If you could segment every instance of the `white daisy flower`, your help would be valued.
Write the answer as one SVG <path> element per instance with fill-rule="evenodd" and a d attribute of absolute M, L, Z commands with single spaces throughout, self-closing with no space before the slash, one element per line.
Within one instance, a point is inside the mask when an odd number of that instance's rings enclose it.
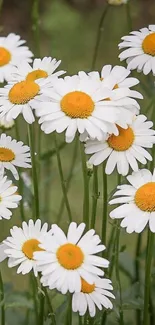
<path fill-rule="evenodd" d="M 72 308 L 73 312 L 79 312 L 79 316 L 83 316 L 86 312 L 88 308 L 89 313 L 91 317 L 94 317 L 96 313 L 96 305 L 99 310 L 102 310 L 103 306 L 106 309 L 110 309 L 114 308 L 109 298 L 111 298 L 115 299 L 115 296 L 108 290 L 113 290 L 112 283 L 109 279 L 97 278 L 93 284 L 88 284 L 85 280 L 81 279 L 81 284 L 82 282 L 81 288 L 81 292 L 75 293 L 73 294 L 72 299 Z"/>
<path fill-rule="evenodd" d="M 85 147 L 85 154 L 93 154 L 89 160 L 89 163 L 95 165 L 99 165 L 108 158 L 106 165 L 105 172 L 107 174 L 111 174 L 116 166 L 118 173 L 124 176 L 128 174 L 130 166 L 133 171 L 138 171 L 138 165 L 137 161 L 143 164 L 147 164 L 147 160 L 152 161 L 152 158 L 148 151 L 143 148 L 152 148 L 155 141 L 155 131 L 149 128 L 153 127 L 153 122 L 147 121 L 147 117 L 143 115 L 139 115 L 133 119 L 131 126 L 130 124 L 126 130 L 118 126 L 119 132 L 119 136 L 111 135 L 105 138 L 105 139 L 101 141 L 87 140 Z"/>
<path fill-rule="evenodd" d="M 53 77 L 52 81 L 48 78 L 35 80 L 35 82 L 26 80 L 18 82 L 14 84 L 10 83 L 3 88 L 0 88 L 0 118 L 5 117 L 7 121 L 17 118 L 20 113 L 22 113 L 24 118 L 26 122 L 30 124 L 34 122 L 34 116 L 32 110 L 37 108 L 40 102 L 43 108 L 44 104 L 44 100 L 48 101 L 50 99 L 44 95 L 44 91 L 49 87 L 53 88 L 52 87 L 52 82 L 54 82 L 57 77 Z"/>
<path fill-rule="evenodd" d="M 44 240 L 45 237 L 48 236 L 48 230 L 47 232 L 48 226 L 45 222 L 42 227 L 40 218 L 34 222 L 31 218 L 28 223 L 28 225 L 25 221 L 22 223 L 22 227 L 15 226 L 10 230 L 11 236 L 6 238 L 3 243 L 0 247 L 0 261 L 5 260 L 3 259 L 8 258 L 8 267 L 12 268 L 13 267 L 19 265 L 17 270 L 17 274 L 22 273 L 23 275 L 29 273 L 33 269 L 35 276 L 37 276 L 36 262 L 34 258 L 34 252 L 43 250 L 39 246 Z"/>
<path fill-rule="evenodd" d="M 121 226 L 127 229 L 125 230 L 129 233 L 135 232 L 138 233 L 142 232 L 146 225 L 149 223 L 149 227 L 152 232 L 155 232 L 155 169 L 153 175 L 150 171 L 146 169 L 142 169 L 137 172 L 133 172 L 132 175 L 127 176 L 127 179 L 131 185 L 123 185 L 117 186 L 118 191 L 113 195 L 118 197 L 110 201 L 109 204 L 122 204 L 111 212 L 110 213 L 110 217 L 114 219 L 122 218 Z"/>
<path fill-rule="evenodd" d="M 53 85 L 53 89 L 47 90 L 46 93 L 51 98 L 51 102 L 49 103 L 44 102 L 44 105 L 40 104 L 40 108 L 37 109 L 36 114 L 40 117 L 39 122 L 43 131 L 48 134 L 54 131 L 60 133 L 66 130 L 66 141 L 71 143 L 74 138 L 77 130 L 82 135 L 85 131 L 92 138 L 102 139 L 103 133 L 107 132 L 111 133 L 118 134 L 118 130 L 116 126 L 116 121 L 123 118 L 123 125 L 127 128 L 127 123 L 131 122 L 133 114 L 127 109 L 123 108 L 124 101 L 127 105 L 134 101 L 139 108 L 138 103 L 133 99 L 121 98 L 122 94 L 118 93 L 114 95 L 114 99 L 110 100 L 109 99 L 111 95 L 111 90 L 104 86 L 100 80 L 95 80 L 95 78 L 81 71 L 78 76 L 66 77 L 63 79 L 58 79 Z M 113 85 L 116 83 L 113 79 Z"/>
<path fill-rule="evenodd" d="M 8 130 L 12 128 L 14 125 L 14 120 L 12 119 L 9 121 L 7 121 L 5 117 L 4 117 L 0 119 L 0 128 L 4 130 Z"/>
<path fill-rule="evenodd" d="M 58 77 L 66 72 L 62 70 L 55 72 L 55 71 L 59 66 L 61 64 L 61 60 L 57 61 L 55 58 L 49 57 L 44 57 L 43 59 L 37 58 L 39 59 L 34 59 L 32 67 L 31 66 L 31 65 L 23 61 L 19 66 L 15 68 L 13 74 L 12 72 L 11 80 L 12 82 L 12 80 L 16 82 L 21 81 L 25 79 L 28 81 L 34 81 L 41 78 L 54 77 Z"/>
<path fill-rule="evenodd" d="M 11 218 L 12 214 L 12 213 L 10 210 L 10 209 L 19 207 L 18 206 L 18 202 L 22 199 L 22 196 L 18 195 L 17 192 L 17 186 L 12 185 L 12 181 L 7 179 L 7 176 L 2 177 L 1 175 L 0 180 L 0 220 L 4 219 L 3 218 L 8 220 Z"/>
<path fill-rule="evenodd" d="M 148 28 L 143 28 L 138 31 L 133 31 L 127 36 L 122 37 L 123 43 L 122 41 L 119 45 L 119 49 L 129 48 L 125 50 L 119 55 L 120 60 L 127 60 L 128 68 L 128 69 L 132 70 L 137 69 L 138 73 L 142 71 L 146 75 L 150 73 L 152 71 L 155 76 L 155 25 L 149 25 Z"/>
<path fill-rule="evenodd" d="M 31 58 L 33 55 L 31 51 L 29 50 L 27 46 L 22 46 L 25 42 L 26 41 L 20 39 L 20 36 L 12 33 L 5 37 L 0 37 L 0 80 L 1 84 L 5 80 L 9 81 L 10 79 L 11 74 L 15 66 L 17 66 L 21 60 L 28 62 L 32 62 Z"/>
<path fill-rule="evenodd" d="M 120 5 L 125 4 L 129 1 L 127 0 L 108 0 L 108 3 L 111 5 L 115 5 L 116 6 Z"/>
<path fill-rule="evenodd" d="M 53 235 L 44 242 L 40 247 L 45 250 L 42 252 L 38 252 L 34 253 L 34 257 L 38 262 L 38 270 L 42 272 L 41 282 L 45 286 L 47 286 L 51 289 L 56 288 L 64 294 L 68 291 L 72 293 L 81 291 L 81 277 L 90 284 L 94 284 L 94 277 L 96 280 L 96 276 L 103 276 L 104 272 L 98 267 L 103 267 L 107 268 L 109 264 L 107 260 L 101 257 L 93 255 L 104 250 L 106 246 L 102 245 L 99 245 L 101 241 L 98 235 L 95 234 L 95 230 L 91 229 L 86 234 L 82 236 L 86 225 L 82 222 L 79 226 L 74 222 L 72 222 L 69 227 L 67 237 L 64 233 L 57 225 L 52 225 L 51 231 Z"/>
<path fill-rule="evenodd" d="M 10 137 L 3 133 L 0 137 L 0 175 L 3 175 L 5 170 L 6 169 L 11 171 L 17 181 L 19 178 L 18 172 L 16 168 L 16 167 L 31 168 L 30 161 L 31 163 L 30 153 L 30 149 L 27 145 L 23 145 L 23 142 L 20 141 L 18 142 Z"/>

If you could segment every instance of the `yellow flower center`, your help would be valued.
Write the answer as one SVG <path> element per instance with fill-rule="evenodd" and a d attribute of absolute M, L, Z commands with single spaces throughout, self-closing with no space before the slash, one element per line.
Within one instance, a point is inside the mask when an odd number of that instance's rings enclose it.
<path fill-rule="evenodd" d="M 10 90 L 8 95 L 9 97 L 10 102 L 14 104 L 20 105 L 21 104 L 25 104 L 29 102 L 31 100 L 38 94 L 40 89 L 39 85 L 32 81 L 23 81 L 16 83 Z"/>
<path fill-rule="evenodd" d="M 15 155 L 13 151 L 10 149 L 4 147 L 0 147 L 0 161 L 3 162 L 9 162 L 15 159 Z"/>
<path fill-rule="evenodd" d="M 150 55 L 155 56 L 155 33 L 150 33 L 152 34 L 147 35 L 144 39 L 142 43 L 142 46 L 143 50 L 145 53 Z"/>
<path fill-rule="evenodd" d="M 22 247 L 22 251 L 25 255 L 27 258 L 32 260 L 33 258 L 33 253 L 37 251 L 42 251 L 45 249 L 41 249 L 39 246 L 40 242 L 36 239 L 30 239 L 26 241 L 25 242 Z"/>
<path fill-rule="evenodd" d="M 145 184 L 139 188 L 136 192 L 134 200 L 135 200 L 135 203 L 138 207 L 140 209 L 143 211 L 147 211 L 150 212 L 155 211 L 155 182 L 150 182 L 146 184 Z"/>
<path fill-rule="evenodd" d="M 81 280 L 81 292 L 89 294 L 93 292 L 95 288 L 95 284 L 90 284 L 86 282 L 82 277 Z"/>
<path fill-rule="evenodd" d="M 114 89 L 118 89 L 119 88 L 118 84 L 114 84 L 116 85 L 112 88 Z"/>
<path fill-rule="evenodd" d="M 84 255 L 81 249 L 77 246 L 73 244 L 69 243 L 68 243 L 59 247 L 56 253 L 57 258 L 59 262 L 65 269 L 70 270 L 74 270 L 78 268 L 82 265 L 84 259 Z"/>
<path fill-rule="evenodd" d="M 37 70 L 35 70 L 29 73 L 28 74 L 26 78 L 27 81 L 34 81 L 41 78 L 47 78 L 48 76 L 47 72 L 43 70 L 39 69 Z"/>
<path fill-rule="evenodd" d="M 94 103 L 91 97 L 87 94 L 81 91 L 74 91 L 65 95 L 62 99 L 60 103 L 61 109 L 66 115 L 72 118 L 85 118 L 90 117 L 94 109 Z"/>
<path fill-rule="evenodd" d="M 11 54 L 8 50 L 3 47 L 0 47 L 0 67 L 1 67 L 8 64 L 10 62 L 11 58 Z"/>
<path fill-rule="evenodd" d="M 134 141 L 134 134 L 132 128 L 128 127 L 127 129 L 124 129 L 119 126 L 117 126 L 117 127 L 119 131 L 119 135 L 117 136 L 113 135 L 113 134 L 109 137 L 107 141 L 110 147 L 116 151 L 125 151 L 131 147 Z"/>

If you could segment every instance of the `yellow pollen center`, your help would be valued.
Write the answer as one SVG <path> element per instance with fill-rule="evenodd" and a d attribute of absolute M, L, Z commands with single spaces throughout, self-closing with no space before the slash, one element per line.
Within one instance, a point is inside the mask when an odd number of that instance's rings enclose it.
<path fill-rule="evenodd" d="M 81 292 L 89 294 L 93 292 L 95 288 L 95 284 L 90 284 L 86 282 L 82 277 L 81 280 Z"/>
<path fill-rule="evenodd" d="M 47 78 L 48 76 L 47 72 L 43 70 L 39 69 L 37 70 L 35 70 L 29 73 L 28 74 L 26 78 L 27 81 L 34 81 L 41 78 Z"/>
<path fill-rule="evenodd" d="M 150 55 L 155 56 L 155 33 L 150 33 L 152 34 L 147 35 L 144 39 L 142 43 L 142 48 L 145 53 Z"/>
<path fill-rule="evenodd" d="M 36 239 L 30 239 L 25 242 L 24 243 L 22 247 L 22 251 L 25 255 L 27 258 L 32 260 L 33 258 L 33 253 L 37 251 L 42 251 L 44 250 L 39 247 L 40 242 Z"/>
<path fill-rule="evenodd" d="M 9 162 L 15 159 L 15 155 L 13 151 L 10 149 L 4 147 L 0 147 L 0 161 L 3 162 Z"/>
<path fill-rule="evenodd" d="M 118 89 L 119 88 L 118 84 L 114 84 L 116 85 L 112 88 L 114 89 Z"/>
<path fill-rule="evenodd" d="M 145 184 L 139 188 L 136 192 L 134 200 L 135 200 L 135 203 L 138 207 L 140 209 L 143 211 L 147 211 L 150 212 L 155 211 L 155 182 L 150 182 L 146 184 Z"/>
<path fill-rule="evenodd" d="M 109 137 L 107 141 L 110 147 L 116 151 L 125 151 L 131 147 L 134 141 L 134 135 L 133 130 L 129 127 L 126 129 L 124 129 L 119 126 L 117 126 L 117 127 L 119 131 L 119 135 L 117 136 L 113 135 L 113 134 Z"/>
<path fill-rule="evenodd" d="M 82 265 L 84 259 L 84 255 L 80 247 L 70 243 L 68 243 L 59 247 L 56 253 L 57 258 L 59 262 L 65 269 L 70 270 L 74 270 L 78 268 Z"/>
<path fill-rule="evenodd" d="M 66 115 L 72 118 L 85 118 L 90 117 L 94 109 L 94 103 L 91 97 L 87 94 L 81 91 L 74 91 L 65 95 L 62 99 L 60 103 L 61 109 Z"/>
<path fill-rule="evenodd" d="M 10 62 L 11 58 L 11 54 L 8 50 L 3 47 L 0 47 L 0 67 L 1 67 L 8 64 Z"/>
<path fill-rule="evenodd" d="M 21 104 L 25 104 L 29 102 L 31 100 L 38 94 L 40 89 L 39 85 L 32 81 L 22 81 L 20 82 L 15 84 L 10 90 L 8 95 L 9 97 L 10 102 L 14 104 L 20 105 Z"/>

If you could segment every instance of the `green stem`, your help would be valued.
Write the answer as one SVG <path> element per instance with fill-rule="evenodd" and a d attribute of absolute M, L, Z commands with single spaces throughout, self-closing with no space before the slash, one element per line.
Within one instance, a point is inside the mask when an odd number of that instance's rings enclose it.
<path fill-rule="evenodd" d="M 52 304 L 51 302 L 46 288 L 44 286 L 43 290 L 45 295 L 49 310 L 50 314 L 51 321 L 51 325 L 56 325 L 56 321 L 55 316 L 53 309 Z"/>
<path fill-rule="evenodd" d="M 66 316 L 66 320 L 65 325 L 72 325 L 72 296 L 71 294 L 68 300 L 70 300 L 68 302 L 68 306 Z"/>
<path fill-rule="evenodd" d="M 80 143 L 81 154 L 82 168 L 83 176 L 84 188 L 84 192 L 83 209 L 83 221 L 89 228 L 89 181 L 87 169 L 86 162 L 86 157 L 85 155 L 83 143 Z"/>
<path fill-rule="evenodd" d="M 76 160 L 78 151 L 77 149 L 79 141 L 78 137 L 76 137 L 73 151 L 73 155 L 71 163 L 69 170 L 69 173 L 67 179 L 66 187 L 66 191 L 68 192 L 72 178 Z M 58 211 L 57 224 L 59 224 L 60 223 L 64 208 L 64 206 L 65 202 L 64 197 L 61 202 L 59 212 Z"/>
<path fill-rule="evenodd" d="M 45 296 L 41 291 L 40 296 L 40 297 L 39 301 L 40 299 L 39 303 L 40 301 L 39 306 L 39 321 L 38 325 L 43 325 L 44 323 L 44 314 L 45 300 Z M 42 290 L 43 292 L 43 287 L 41 288 Z"/>
<path fill-rule="evenodd" d="M 148 241 L 146 258 L 145 269 L 145 281 L 144 298 L 144 306 L 143 321 L 143 325 L 148 325 L 150 324 L 149 319 L 149 312 L 150 306 L 149 301 L 150 295 L 150 291 L 151 273 L 151 265 L 153 253 L 154 243 L 154 235 L 149 229 L 148 232 Z"/>
<path fill-rule="evenodd" d="M 32 9 L 32 28 L 34 36 L 35 49 L 35 53 L 39 58 L 40 56 L 40 36 L 39 19 L 39 2 L 41 1 L 37 0 L 33 0 Z"/>
<path fill-rule="evenodd" d="M 115 266 L 116 278 L 119 290 L 120 300 L 119 312 L 120 318 L 120 323 L 118 324 L 123 325 L 124 325 L 124 320 L 123 311 L 122 304 L 123 306 L 122 294 L 122 290 L 120 278 L 119 267 L 119 245 L 120 233 L 120 229 L 119 222 L 117 222 L 117 226 L 118 226 L 117 230 L 116 239 L 116 259 L 115 264 L 116 262 Z"/>
<path fill-rule="evenodd" d="M 96 215 L 97 207 L 97 202 L 99 197 L 98 186 L 98 169 L 95 165 L 93 168 L 93 188 L 92 205 L 92 211 L 91 224 L 91 228 L 95 228 Z"/>
<path fill-rule="evenodd" d="M 34 190 L 34 209 L 35 219 L 39 218 L 40 213 L 39 208 L 39 194 L 38 185 L 37 172 L 37 168 L 35 152 L 35 144 L 34 137 L 33 126 L 29 124 L 28 125 L 28 133 L 30 149 L 31 153 L 32 169 L 33 186 Z"/>
<path fill-rule="evenodd" d="M 61 161 L 59 150 L 59 148 L 57 142 L 56 134 L 54 134 L 54 136 L 55 146 L 57 159 L 59 172 L 61 183 L 62 190 L 64 198 L 65 205 L 68 213 L 69 220 L 71 223 L 72 219 L 72 216 L 70 206 L 67 195 L 67 192 L 64 179 L 62 166 Z"/>
<path fill-rule="evenodd" d="M 36 321 L 36 325 L 38 325 L 39 321 L 38 306 L 37 296 L 38 296 L 37 284 L 36 279 L 33 273 L 30 274 L 30 275 L 32 290 L 33 296 L 34 308 Z"/>
<path fill-rule="evenodd" d="M 107 175 L 105 173 L 105 166 L 103 163 L 103 176 L 102 174 L 103 178 L 103 208 L 102 225 L 102 242 L 105 246 L 106 244 L 107 227 L 107 215 L 108 201 L 107 184 Z"/>
<path fill-rule="evenodd" d="M 132 25 L 132 20 L 130 8 L 130 1 L 128 1 L 125 6 L 126 6 L 127 21 L 128 25 L 129 32 L 131 32 L 133 30 Z"/>
<path fill-rule="evenodd" d="M 1 325 L 5 325 L 5 312 L 4 297 L 4 290 L 2 276 L 1 271 L 0 273 L 0 294 L 1 310 Z"/>
<path fill-rule="evenodd" d="M 92 67 L 90 68 L 94 69 L 95 67 L 96 62 L 99 48 L 101 37 L 101 35 L 103 31 L 103 26 L 104 20 L 108 11 L 109 6 L 108 3 L 107 3 L 104 8 L 101 18 L 99 22 L 98 28 L 96 41 L 94 51 L 92 63 Z"/>
<path fill-rule="evenodd" d="M 78 319 L 79 317 L 79 325 L 82 325 L 82 318 L 79 314 Z"/>
<path fill-rule="evenodd" d="M 19 205 L 20 209 L 21 220 L 24 221 L 25 219 L 24 206 L 23 202 L 24 203 L 23 199 L 24 199 L 23 183 L 23 179 L 22 179 L 20 170 L 18 170 L 19 174 L 19 194 L 22 196 L 22 200 L 21 200 Z M 17 119 L 16 118 L 15 124 L 15 128 L 16 138 L 19 142 L 20 140 L 20 134 L 19 127 Z"/>
<path fill-rule="evenodd" d="M 142 240 L 142 235 L 141 233 L 139 234 L 138 235 L 136 247 L 135 256 L 135 282 L 140 282 L 140 264 L 139 259 L 141 246 Z M 141 310 L 137 309 L 136 312 L 136 324 L 139 325 L 141 322 Z"/>

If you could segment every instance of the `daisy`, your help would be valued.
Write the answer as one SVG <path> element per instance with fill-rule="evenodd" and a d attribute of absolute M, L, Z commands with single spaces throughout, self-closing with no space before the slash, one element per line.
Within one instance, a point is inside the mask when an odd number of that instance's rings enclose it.
<path fill-rule="evenodd" d="M 149 223 L 149 227 L 152 232 L 155 232 L 155 169 L 153 175 L 150 171 L 146 169 L 142 169 L 137 172 L 133 172 L 132 175 L 127 176 L 127 180 L 129 181 L 130 185 L 123 185 L 117 186 L 118 191 L 113 195 L 118 197 L 110 201 L 109 204 L 121 204 L 121 206 L 117 207 L 110 213 L 110 217 L 114 219 L 120 218 L 122 219 L 121 226 L 126 229 L 128 233 L 136 232 L 138 233 L 142 232 L 145 227 L 147 223 Z"/>
<path fill-rule="evenodd" d="M 82 135 L 85 131 L 92 138 L 102 139 L 103 133 L 107 132 L 111 133 L 118 134 L 118 130 L 115 122 L 122 118 L 123 113 L 123 126 L 127 127 L 127 123 L 132 120 L 133 113 L 123 107 L 125 100 L 127 104 L 129 103 L 127 99 L 121 99 L 121 94 L 116 94 L 114 100 L 109 100 L 111 94 L 111 90 L 103 86 L 102 82 L 90 76 L 83 72 L 79 72 L 78 76 L 66 77 L 63 79 L 58 79 L 53 85 L 53 90 L 47 90 L 46 93 L 51 98 L 51 102 L 44 102 L 44 105 L 40 104 L 40 109 L 38 108 L 35 114 L 40 117 L 39 122 L 43 131 L 48 134 L 54 131 L 60 133 L 66 130 L 65 134 L 66 136 L 66 142 L 72 142 L 77 131 Z M 116 83 L 113 79 L 113 85 Z"/>
<path fill-rule="evenodd" d="M 14 120 L 12 119 L 8 122 L 5 117 L 4 117 L 0 119 L 0 128 L 4 130 L 8 130 L 12 128 L 14 125 Z"/>
<path fill-rule="evenodd" d="M 0 88 L 0 119 L 4 117 L 9 121 L 17 118 L 20 113 L 22 113 L 24 118 L 26 122 L 30 124 L 34 122 L 34 116 L 32 110 L 37 108 L 39 104 L 44 105 L 44 100 L 49 101 L 48 97 L 44 95 L 44 90 L 50 87 L 52 88 L 52 84 L 57 77 L 56 77 L 51 80 L 48 78 L 35 80 L 35 82 L 30 80 L 26 80 L 15 83 L 10 83 L 3 88 Z"/>
<path fill-rule="evenodd" d="M 74 222 L 72 222 L 69 227 L 67 237 L 64 233 L 57 225 L 53 225 L 51 230 L 52 236 L 47 238 L 44 243 L 40 247 L 45 251 L 34 253 L 34 257 L 38 262 L 38 270 L 42 272 L 41 282 L 45 286 L 47 286 L 51 289 L 56 288 L 64 294 L 68 291 L 72 293 L 81 291 L 81 277 L 90 284 L 94 284 L 94 278 L 104 275 L 104 272 L 98 267 L 103 267 L 107 268 L 109 264 L 107 260 L 101 257 L 96 256 L 95 254 L 104 250 L 106 246 L 102 245 L 99 245 L 101 241 L 98 235 L 95 234 L 95 230 L 91 229 L 86 234 L 82 236 L 86 225 L 82 222 L 79 226 Z"/>
<path fill-rule="evenodd" d="M 31 51 L 29 50 L 27 46 L 22 46 L 25 42 L 26 41 L 20 39 L 20 36 L 12 33 L 5 37 L 0 37 L 0 80 L 1 84 L 5 80 L 9 81 L 10 77 L 11 74 L 15 66 L 17 66 L 21 60 L 25 61 L 26 62 L 32 62 L 31 58 L 33 55 Z"/>
<path fill-rule="evenodd" d="M 89 313 L 91 317 L 94 317 L 96 313 L 96 305 L 100 311 L 103 307 L 107 309 L 111 309 L 114 307 L 109 299 L 109 297 L 115 299 L 115 296 L 108 290 L 113 290 L 113 288 L 109 279 L 104 279 L 98 278 L 100 279 L 96 279 L 94 283 L 92 284 L 87 283 L 84 279 L 81 279 L 81 284 L 82 282 L 81 288 L 81 292 L 75 293 L 73 294 L 72 299 L 72 308 L 73 312 L 79 312 L 79 316 L 83 316 L 86 312 L 88 308 Z"/>
<path fill-rule="evenodd" d="M 130 124 L 126 130 L 118 126 L 119 132 L 119 136 L 111 135 L 105 138 L 105 139 L 99 142 L 100 141 L 87 140 L 85 147 L 85 154 L 93 154 L 89 160 L 89 163 L 95 165 L 99 165 L 108 158 L 105 170 L 106 174 L 111 174 L 116 166 L 117 166 L 118 173 L 124 176 L 128 174 L 130 166 L 133 171 L 138 171 L 138 165 L 137 161 L 143 164 L 147 164 L 147 160 L 152 161 L 152 158 L 148 151 L 143 148 L 152 148 L 155 141 L 155 131 L 149 128 L 153 127 L 153 123 L 149 121 L 146 121 L 146 116 L 140 115 L 135 117 L 131 125 Z"/>
<path fill-rule="evenodd" d="M 7 176 L 2 177 L 1 175 L 0 180 L 0 220 L 4 219 L 3 218 L 8 220 L 11 218 L 12 214 L 12 213 L 10 210 L 10 208 L 16 208 L 18 207 L 18 203 L 22 198 L 21 196 L 17 194 L 17 186 L 12 185 L 12 181 L 7 179 Z"/>
<path fill-rule="evenodd" d="M 46 222 L 42 227 L 40 218 L 34 222 L 31 218 L 27 224 L 24 220 L 21 227 L 14 226 L 10 231 L 11 236 L 6 238 L 0 247 L 0 261 L 5 260 L 3 259 L 8 258 L 8 267 L 12 268 L 13 267 L 19 265 L 17 270 L 17 274 L 22 273 L 23 275 L 29 273 L 33 269 L 35 276 L 37 276 L 36 262 L 34 258 L 34 252 L 43 250 L 39 246 L 43 241 L 46 236 L 48 236 L 48 230 L 47 232 L 48 226 Z"/>
<path fill-rule="evenodd" d="M 117 6 L 123 4 L 125 4 L 129 1 L 127 0 L 108 0 L 108 3 L 111 5 L 116 5 Z"/>
<path fill-rule="evenodd" d="M 5 169 L 10 170 L 14 176 L 17 181 L 19 178 L 18 172 L 15 166 L 20 167 L 27 168 L 31 168 L 30 161 L 31 163 L 30 153 L 30 149 L 27 145 L 23 145 L 23 142 L 20 141 L 18 142 L 10 137 L 3 133 L 0 137 L 0 175 L 3 175 Z"/>
<path fill-rule="evenodd" d="M 57 77 L 65 73 L 66 72 L 62 70 L 55 72 L 55 71 L 59 66 L 61 62 L 61 60 L 58 61 L 54 58 L 49 57 L 45 57 L 42 59 L 34 59 L 32 67 L 31 66 L 31 65 L 23 61 L 14 71 L 12 75 L 13 82 L 14 81 L 21 81 L 25 79 L 28 81 L 34 81 L 41 78 L 53 77 Z"/>
<path fill-rule="evenodd" d="M 137 69 L 138 72 L 144 71 L 142 72 L 146 75 L 150 73 L 151 70 L 155 75 L 155 25 L 149 25 L 148 28 L 143 28 L 138 31 L 134 31 L 130 33 L 130 35 L 122 37 L 123 43 L 122 41 L 119 45 L 119 49 L 129 48 L 125 50 L 119 55 L 120 60 L 127 60 L 128 68 L 128 69 L 132 70 Z"/>

